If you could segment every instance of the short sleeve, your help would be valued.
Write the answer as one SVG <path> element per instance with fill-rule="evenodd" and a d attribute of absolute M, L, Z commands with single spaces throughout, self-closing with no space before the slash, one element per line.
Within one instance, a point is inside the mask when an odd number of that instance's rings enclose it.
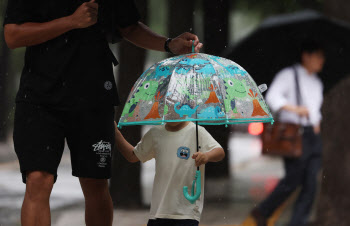
<path fill-rule="evenodd" d="M 32 8 L 34 7 L 32 1 L 24 0 L 8 0 L 8 3 L 4 19 L 4 25 L 9 24 L 19 24 L 27 22 L 31 22 L 35 21 L 35 19 L 33 14 L 32 12 L 36 11 Z"/>
<path fill-rule="evenodd" d="M 141 140 L 136 146 L 134 149 L 134 152 L 135 154 L 141 162 L 145 162 L 155 157 L 155 154 L 153 146 L 153 142 L 152 129 L 151 129 L 143 136 Z"/>
<path fill-rule="evenodd" d="M 140 19 L 140 16 L 138 11 L 134 2 L 134 0 L 117 0 L 118 4 L 117 7 L 117 11 L 115 14 L 116 21 L 118 25 L 122 28 L 124 28 L 137 23 Z"/>
<path fill-rule="evenodd" d="M 202 152 L 208 152 L 216 148 L 222 148 L 220 144 L 216 141 L 206 129 L 202 127 L 199 127 L 199 146 L 201 147 L 200 150 Z"/>

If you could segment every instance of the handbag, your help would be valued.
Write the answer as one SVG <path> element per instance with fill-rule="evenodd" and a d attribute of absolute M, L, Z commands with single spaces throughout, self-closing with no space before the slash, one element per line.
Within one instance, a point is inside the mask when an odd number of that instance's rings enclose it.
<path fill-rule="evenodd" d="M 272 125 L 270 124 L 264 124 L 264 128 L 263 132 L 261 136 L 262 140 L 262 154 L 266 155 L 283 156 L 281 157 L 297 158 L 302 155 L 302 144 L 303 128 L 300 124 L 277 122 Z M 296 68 L 293 66 L 294 75 L 296 87 L 296 95 L 297 105 L 300 106 L 301 102 L 300 88 L 298 78 L 298 74 Z"/>

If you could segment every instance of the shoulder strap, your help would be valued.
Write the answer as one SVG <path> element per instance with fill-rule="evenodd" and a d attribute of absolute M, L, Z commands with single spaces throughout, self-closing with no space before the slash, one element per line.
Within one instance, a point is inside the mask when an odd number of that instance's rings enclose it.
<path fill-rule="evenodd" d="M 295 79 L 296 95 L 297 104 L 299 107 L 302 103 L 302 99 L 300 89 L 299 78 L 297 70 L 295 66 L 293 66 L 294 75 Z M 310 118 L 308 117 L 306 117 L 308 123 L 310 123 Z M 300 125 L 301 123 L 301 119 L 299 116 L 300 120 Z"/>
<path fill-rule="evenodd" d="M 296 99 L 298 107 L 299 106 L 301 105 L 302 101 L 300 90 L 299 78 L 297 70 L 295 66 L 291 67 L 293 68 L 295 81 L 296 95 Z"/>

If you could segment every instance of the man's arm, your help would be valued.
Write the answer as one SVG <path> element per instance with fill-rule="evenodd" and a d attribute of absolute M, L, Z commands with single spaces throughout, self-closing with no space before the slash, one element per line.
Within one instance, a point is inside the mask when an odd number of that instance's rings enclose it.
<path fill-rule="evenodd" d="M 9 48 L 14 49 L 20 47 L 31 46 L 40 44 L 57 37 L 73 29 L 89 27 L 97 22 L 98 9 L 98 5 L 95 0 L 91 0 L 90 2 L 83 3 L 72 15 L 53 20 L 48 22 L 40 23 L 35 23 L 29 22 L 21 24 L 6 24 L 4 28 L 4 32 L 5 40 Z"/>
<path fill-rule="evenodd" d="M 209 162 L 216 162 L 220 161 L 225 158 L 225 153 L 223 149 L 224 148 L 214 148 L 214 149 L 208 152 L 202 153 L 204 152 L 197 152 L 193 154 L 192 158 L 195 159 L 196 166 L 201 166 L 199 165 L 205 164 Z"/>
<path fill-rule="evenodd" d="M 164 44 L 167 39 L 166 37 L 159 35 L 151 30 L 151 29 L 139 21 L 137 24 L 129 26 L 125 28 L 119 28 L 120 31 L 123 37 L 132 43 L 142 48 L 154 50 L 159 51 L 164 51 Z M 186 32 L 173 39 L 169 44 L 169 49 L 175 54 L 184 54 L 192 52 L 192 40 L 194 40 L 195 52 L 199 52 L 200 48 L 202 48 L 203 44 L 199 42 L 198 38 L 196 35 Z"/>
<path fill-rule="evenodd" d="M 135 154 L 133 150 L 134 150 L 134 147 L 128 142 L 125 139 L 117 127 L 117 125 L 115 122 L 115 140 L 119 150 L 124 157 L 124 158 L 130 162 L 138 162 L 139 160 Z"/>

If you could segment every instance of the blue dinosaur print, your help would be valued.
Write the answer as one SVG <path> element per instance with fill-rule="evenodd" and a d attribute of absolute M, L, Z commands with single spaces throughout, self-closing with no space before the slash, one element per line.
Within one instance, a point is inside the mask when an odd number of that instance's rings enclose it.
<path fill-rule="evenodd" d="M 178 63 L 180 64 L 191 65 L 191 66 L 196 65 L 207 64 L 211 63 L 207 60 L 205 60 L 197 58 L 191 59 L 187 58 L 182 60 Z"/>
<path fill-rule="evenodd" d="M 176 73 L 179 74 L 183 75 L 187 75 L 191 68 L 190 67 L 186 67 L 180 66 L 181 67 L 176 67 L 175 70 Z"/>
<path fill-rule="evenodd" d="M 222 57 L 214 56 L 210 55 L 212 56 L 208 56 L 209 58 L 214 60 L 217 61 L 215 60 L 220 60 L 221 58 Z"/>
<path fill-rule="evenodd" d="M 209 118 L 207 119 L 211 118 L 213 119 L 222 117 L 226 116 L 225 115 L 224 111 L 223 113 L 220 107 L 218 106 L 215 107 L 215 108 L 212 106 L 209 107 L 204 109 L 198 114 L 198 118 Z"/>
<path fill-rule="evenodd" d="M 177 157 L 179 157 L 181 159 L 187 159 L 185 160 L 189 159 L 190 155 L 190 149 L 187 147 L 182 146 L 178 148 L 177 153 Z"/>
<path fill-rule="evenodd" d="M 193 109 L 188 105 L 184 105 L 179 109 L 176 108 L 180 105 L 180 102 L 178 102 L 174 105 L 174 109 L 176 113 L 180 115 L 180 117 L 183 117 L 184 115 L 188 115 L 188 117 L 191 117 L 196 111 L 199 106 L 198 105 Z"/>
<path fill-rule="evenodd" d="M 242 76 L 246 75 L 247 73 L 245 70 L 239 69 L 237 66 L 231 65 L 227 67 L 224 67 L 232 74 L 240 74 Z"/>
<path fill-rule="evenodd" d="M 166 77 L 172 74 L 170 70 L 170 67 L 168 66 L 164 66 L 158 65 L 160 66 L 157 66 L 155 73 L 155 78 L 157 79 L 163 76 L 165 77 L 163 78 L 168 78 Z"/>
<path fill-rule="evenodd" d="M 212 65 L 208 64 L 205 65 L 205 66 L 199 69 L 195 69 L 196 72 L 198 73 L 202 73 L 204 75 L 211 75 L 216 73 L 216 72 L 213 67 Z"/>

